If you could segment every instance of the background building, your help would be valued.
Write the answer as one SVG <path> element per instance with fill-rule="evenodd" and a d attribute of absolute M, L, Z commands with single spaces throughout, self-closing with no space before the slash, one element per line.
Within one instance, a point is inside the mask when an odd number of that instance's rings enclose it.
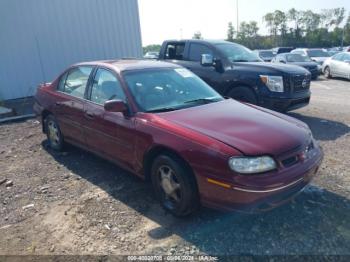
<path fill-rule="evenodd" d="M 36 87 L 43 82 L 50 82 L 64 69 L 71 64 L 82 61 L 109 59 L 125 57 L 142 57 L 142 49 L 139 17 L 137 0 L 1 0 L 0 6 L 0 100 L 4 100 L 20 98 L 31 96 L 35 93 Z"/>

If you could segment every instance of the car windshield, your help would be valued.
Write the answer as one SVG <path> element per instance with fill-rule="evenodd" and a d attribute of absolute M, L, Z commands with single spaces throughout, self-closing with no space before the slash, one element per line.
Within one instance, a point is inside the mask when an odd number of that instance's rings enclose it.
<path fill-rule="evenodd" d="M 273 57 L 274 55 L 275 54 L 271 51 L 259 51 L 260 56 L 263 57 Z"/>
<path fill-rule="evenodd" d="M 307 53 L 309 57 L 327 57 L 331 56 L 325 51 L 320 49 L 317 49 L 313 50 L 308 50 Z"/>
<path fill-rule="evenodd" d="M 309 57 L 300 55 L 301 54 L 289 54 L 285 56 L 287 57 L 286 58 L 288 62 L 308 62 L 312 61 Z"/>
<path fill-rule="evenodd" d="M 247 48 L 243 46 L 236 44 L 230 43 L 224 44 L 218 44 L 216 45 L 217 47 L 224 55 L 226 57 L 232 62 L 262 62 L 261 58 L 258 57 L 258 55 Z"/>
<path fill-rule="evenodd" d="M 182 68 L 169 68 L 167 69 L 156 69 L 129 71 L 124 73 L 124 78 L 136 102 L 142 111 L 147 112 L 162 112 L 175 110 L 223 100 L 224 98 L 193 73 L 186 69 Z"/>

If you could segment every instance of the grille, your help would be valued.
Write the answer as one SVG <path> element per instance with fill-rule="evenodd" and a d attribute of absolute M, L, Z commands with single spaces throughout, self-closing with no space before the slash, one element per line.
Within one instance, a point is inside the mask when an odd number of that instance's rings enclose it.
<path fill-rule="evenodd" d="M 292 90 L 295 92 L 300 92 L 304 91 L 309 90 L 310 86 L 311 76 L 309 75 L 295 75 L 297 76 L 293 76 L 291 82 Z M 303 86 L 303 82 L 305 81 L 305 86 Z"/>
<path fill-rule="evenodd" d="M 281 161 L 284 167 L 289 167 L 297 163 L 298 162 L 298 158 L 297 156 L 293 156 L 291 157 L 290 157 Z"/>

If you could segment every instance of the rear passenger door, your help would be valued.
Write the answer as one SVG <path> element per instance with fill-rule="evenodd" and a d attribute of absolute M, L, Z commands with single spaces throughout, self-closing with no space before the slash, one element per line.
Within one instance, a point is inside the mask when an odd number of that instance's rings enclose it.
<path fill-rule="evenodd" d="M 54 113 L 59 123 L 61 131 L 66 139 L 78 144 L 85 145 L 85 141 L 82 130 L 82 124 L 84 116 L 84 103 L 86 96 L 86 89 L 93 67 L 94 66 L 78 66 L 72 68 L 61 77 L 58 87 L 56 101 L 54 107 Z"/>

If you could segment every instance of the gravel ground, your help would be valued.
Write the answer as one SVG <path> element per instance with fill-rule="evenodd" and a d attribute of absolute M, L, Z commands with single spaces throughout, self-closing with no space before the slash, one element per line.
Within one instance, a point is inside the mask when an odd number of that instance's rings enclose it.
<path fill-rule="evenodd" d="M 171 254 L 181 255 L 204 254 L 216 255 L 243 254 L 276 255 L 287 254 L 350 255 L 350 164 L 349 160 L 350 148 L 350 82 L 345 80 L 329 80 L 321 79 L 312 83 L 312 101 L 308 107 L 295 111 L 291 115 L 307 123 L 324 149 L 325 157 L 322 168 L 311 186 L 290 203 L 267 213 L 256 215 L 248 215 L 237 213 L 224 213 L 203 208 L 198 215 L 184 219 L 178 219 L 164 212 L 152 196 L 150 186 L 108 162 L 74 147 L 69 147 L 67 151 L 62 153 L 55 153 L 47 147 L 45 136 L 41 133 L 39 121 L 33 120 L 0 125 L 0 220 L 0 254 L 156 254 L 162 255 Z"/>

